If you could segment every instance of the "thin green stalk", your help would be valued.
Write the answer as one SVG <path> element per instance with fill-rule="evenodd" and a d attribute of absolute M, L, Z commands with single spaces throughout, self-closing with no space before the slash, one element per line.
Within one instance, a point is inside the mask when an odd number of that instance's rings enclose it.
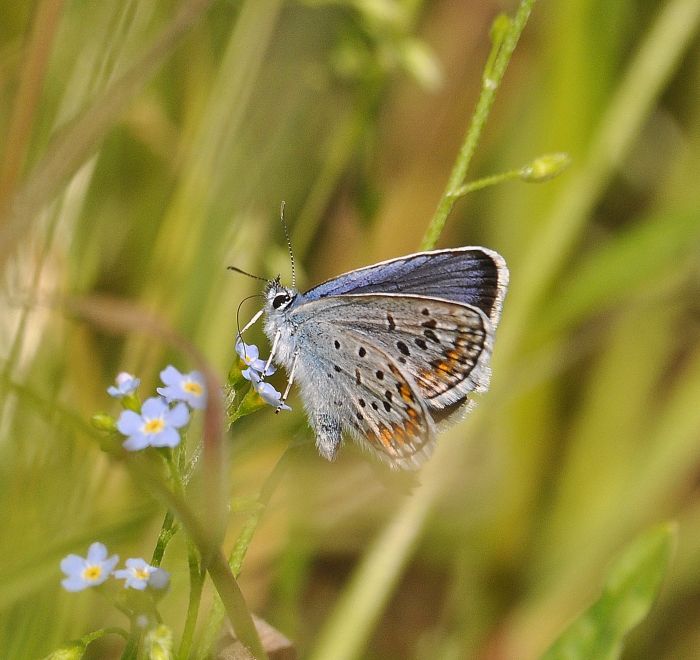
<path fill-rule="evenodd" d="M 322 630 L 313 653 L 310 660 L 350 660 L 363 657 L 363 650 L 374 626 L 385 606 L 416 544 L 434 502 L 440 480 L 435 478 L 425 482 L 422 488 L 409 497 L 399 512 L 386 527 L 368 550 Z"/>
<path fill-rule="evenodd" d="M 205 575 L 201 563 L 200 555 L 192 540 L 188 536 L 187 545 L 190 589 L 187 612 L 178 654 L 179 658 L 188 658 L 190 652 L 196 626 Z M 185 500 L 185 494 L 184 485 L 177 465 L 172 452 L 168 452 L 167 461 L 175 493 L 179 497 Z"/>
<path fill-rule="evenodd" d="M 452 193 L 452 197 L 455 199 L 465 196 L 470 193 L 495 185 L 520 178 L 522 170 L 518 169 L 485 177 L 479 179 L 468 183 L 458 188 Z"/>
<path fill-rule="evenodd" d="M 360 657 L 375 624 L 386 604 L 424 528 L 426 519 L 440 491 L 441 462 L 435 457 L 424 472 L 424 486 L 410 497 L 369 549 L 319 636 L 312 660 L 349 660 Z M 484 82 L 473 118 L 442 198 L 425 234 L 421 249 L 430 249 L 435 246 L 458 194 L 495 96 L 496 91 L 531 12 L 535 0 L 522 0 L 513 23 L 502 17 L 495 24 L 494 43 L 485 71 Z"/>
<path fill-rule="evenodd" d="M 23 61 L 22 71 L 11 117 L 3 140 L 5 148 L 0 166 L 0 208 L 4 205 L 7 199 L 12 193 L 20 177 L 30 143 L 34 121 L 40 106 L 40 100 L 50 57 L 54 38 L 58 31 L 65 0 L 44 0 L 38 4 L 34 14 L 31 34 Z"/>
<path fill-rule="evenodd" d="M 39 162 L 12 200 L 0 210 L 0 264 L 4 263 L 21 236 L 29 228 L 43 206 L 50 202 L 64 184 L 91 156 L 99 142 L 114 124 L 119 115 L 173 51 L 185 38 L 191 28 L 211 5 L 214 0 L 191 0 L 184 4 L 166 27 L 131 67 L 69 125 L 57 135 L 47 149 L 43 159 Z"/>
<path fill-rule="evenodd" d="M 521 0 L 518 10 L 512 22 L 503 16 L 496 19 L 492 33 L 493 44 L 482 80 L 482 89 L 465 138 L 443 194 L 435 213 L 429 224 L 421 244 L 421 250 L 429 250 L 434 248 L 444 228 L 447 218 L 459 196 L 454 194 L 462 185 L 499 87 L 521 34 L 528 20 L 535 0 Z"/>
<path fill-rule="evenodd" d="M 569 179 L 569 184 L 555 203 L 553 209 L 543 223 L 519 270 L 517 279 L 513 277 L 507 321 L 500 330 L 496 359 L 507 363 L 517 354 L 520 337 L 532 311 L 566 261 L 594 206 L 610 180 L 612 173 L 618 169 L 629 152 L 653 106 L 674 72 L 683 52 L 688 48 L 700 22 L 700 3 L 696 0 L 670 0 L 662 9 L 628 68 L 602 119 L 583 163 Z"/>
<path fill-rule="evenodd" d="M 250 651 L 257 660 L 267 660 L 267 655 L 264 650 L 246 602 L 222 552 L 212 543 L 208 534 L 184 499 L 168 489 L 160 477 L 155 463 L 145 460 L 147 456 L 126 456 L 126 464 L 138 482 L 150 488 L 178 518 L 202 556 L 204 564 L 223 603 L 228 617 L 238 638 Z"/>
<path fill-rule="evenodd" d="M 179 527 L 172 512 L 168 511 L 165 516 L 158 537 L 150 563 L 154 566 L 160 566 L 163 558 L 166 547 L 177 531 Z"/>
<path fill-rule="evenodd" d="M 273 494 L 278 486 L 288 467 L 292 450 L 300 445 L 296 441 L 288 446 L 267 478 L 262 487 L 254 510 L 250 515 L 243 528 L 229 557 L 229 565 L 235 577 L 239 576 L 242 568 L 242 564 L 255 532 Z M 224 611 L 221 601 L 217 599 L 213 604 L 206 628 L 199 643 L 200 653 L 198 658 L 205 658 L 209 656 L 219 634 L 223 619 Z"/>

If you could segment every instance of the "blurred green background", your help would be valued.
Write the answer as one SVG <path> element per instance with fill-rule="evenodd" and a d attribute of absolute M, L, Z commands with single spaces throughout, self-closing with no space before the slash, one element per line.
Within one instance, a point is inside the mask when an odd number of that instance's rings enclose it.
<path fill-rule="evenodd" d="M 417 480 L 386 472 L 348 445 L 333 465 L 316 456 L 298 397 L 290 415 L 265 410 L 236 423 L 227 439 L 230 498 L 254 497 L 291 440 L 305 441 L 293 454 L 246 557 L 240 584 L 252 609 L 292 639 L 301 657 L 526 659 L 538 657 L 569 621 L 597 595 L 609 563 L 640 531 L 661 520 L 679 521 L 679 544 L 657 605 L 628 641 L 625 658 L 694 658 L 700 656 L 700 215 L 700 4 L 699 0 L 539 1 L 513 58 L 469 174 L 471 179 L 518 167 L 546 152 L 565 151 L 574 159 L 571 169 L 547 183 L 511 182 L 473 194 L 456 205 L 438 247 L 485 244 L 505 255 L 512 283 L 495 346 L 492 387 L 472 417 L 443 434 L 437 454 Z M 70 638 L 124 619 L 94 593 L 67 594 L 60 589 L 59 559 L 99 539 L 124 558 L 151 554 L 164 511 L 124 468 L 101 452 L 86 423 L 95 411 L 119 412 L 104 390 L 122 369 L 142 376 L 142 394 L 151 391 L 167 361 L 189 371 L 188 359 L 156 335 L 111 333 L 72 313 L 68 300 L 97 294 L 127 299 L 163 320 L 200 349 L 223 381 L 233 360 L 237 305 L 260 284 L 224 270 L 230 263 L 267 277 L 291 272 L 277 212 L 284 199 L 303 288 L 349 269 L 416 250 L 444 187 L 480 89 L 492 20 L 516 3 L 412 0 L 126 0 L 0 1 L 0 260 L 3 270 L 0 324 L 0 657 L 38 658 Z M 166 622 L 179 631 L 188 594 L 184 541 L 178 535 L 165 556 L 174 583 L 162 606 Z M 119 657 L 118 637 L 93 644 L 90 657 Z M 225 548 L 229 550 L 247 516 L 233 511 Z M 380 557 L 378 577 L 357 570 L 368 557 Z M 242 322 L 257 310 L 252 300 L 242 307 Z M 347 610 L 367 620 L 344 619 Z"/>

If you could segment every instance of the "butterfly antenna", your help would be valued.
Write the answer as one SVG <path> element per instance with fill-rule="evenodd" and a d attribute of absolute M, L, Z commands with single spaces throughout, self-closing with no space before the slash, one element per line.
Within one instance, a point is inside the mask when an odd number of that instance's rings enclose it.
<path fill-rule="evenodd" d="M 292 279 L 292 287 L 294 288 L 296 284 L 295 264 L 291 241 L 288 227 L 284 217 L 285 202 L 282 200 L 280 212 L 280 217 L 283 227 L 287 244 L 289 254 L 291 263 Z"/>
<path fill-rule="evenodd" d="M 269 282 L 269 280 L 265 278 L 251 274 L 235 266 L 228 266 L 227 269 L 247 276 L 254 279 L 259 280 L 266 282 Z"/>

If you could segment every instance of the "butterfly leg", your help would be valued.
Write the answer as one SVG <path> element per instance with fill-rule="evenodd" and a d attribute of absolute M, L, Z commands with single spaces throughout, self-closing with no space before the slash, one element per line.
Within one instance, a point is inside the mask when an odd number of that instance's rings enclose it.
<path fill-rule="evenodd" d="M 242 336 L 245 331 L 249 329 L 253 325 L 254 325 L 263 313 L 264 312 L 264 308 L 257 312 L 247 324 L 238 332 L 238 336 L 242 341 Z"/>
<path fill-rule="evenodd" d="M 283 394 L 281 398 L 280 403 L 275 412 L 276 414 L 279 413 L 285 403 L 291 389 L 291 387 L 294 381 L 294 376 L 297 364 L 298 356 L 298 351 L 294 353 L 292 360 L 292 365 L 289 376 L 287 385 Z"/>
<path fill-rule="evenodd" d="M 278 330 L 275 335 L 272 345 L 270 354 L 264 368 L 262 372 L 262 376 L 265 377 L 270 366 L 274 355 L 276 351 L 281 334 L 281 330 Z"/>

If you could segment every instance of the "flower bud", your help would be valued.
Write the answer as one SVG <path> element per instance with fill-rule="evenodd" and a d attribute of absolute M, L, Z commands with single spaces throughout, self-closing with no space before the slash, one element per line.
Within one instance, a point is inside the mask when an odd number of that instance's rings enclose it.
<path fill-rule="evenodd" d="M 571 162 L 570 156 L 566 153 L 559 152 L 559 153 L 546 154 L 537 158 L 529 164 L 521 168 L 519 175 L 522 180 L 529 182 L 540 182 L 549 180 L 557 176 L 569 166 Z"/>
<path fill-rule="evenodd" d="M 54 651 L 44 658 L 44 660 L 80 660 L 84 655 L 86 648 L 84 644 L 80 641 L 75 641 L 73 642 L 69 642 L 54 650 Z"/>
<path fill-rule="evenodd" d="M 110 432 L 114 432 L 117 430 L 116 425 L 116 420 L 112 416 L 105 413 L 97 413 L 92 416 L 90 421 L 91 421 L 92 426 L 101 431 Z"/>
<path fill-rule="evenodd" d="M 145 637 L 144 642 L 146 656 L 152 660 L 170 660 L 174 657 L 173 652 L 173 634 L 171 630 L 168 626 L 162 624 L 148 631 Z"/>

